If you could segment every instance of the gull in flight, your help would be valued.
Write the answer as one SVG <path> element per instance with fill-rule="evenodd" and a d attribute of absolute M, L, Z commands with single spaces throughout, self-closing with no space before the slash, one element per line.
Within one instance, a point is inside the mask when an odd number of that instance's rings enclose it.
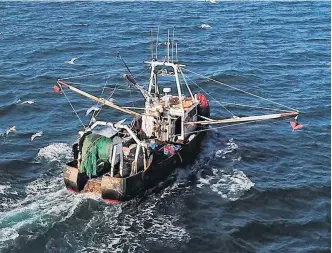
<path fill-rule="evenodd" d="M 33 104 L 35 102 L 32 100 L 28 100 L 21 103 L 22 104 Z"/>
<path fill-rule="evenodd" d="M 75 64 L 73 63 L 79 58 L 73 58 L 69 61 L 65 61 L 65 63 L 71 64 Z"/>
<path fill-rule="evenodd" d="M 207 0 L 207 2 L 214 3 L 216 3 L 216 0 Z"/>
<path fill-rule="evenodd" d="M 39 131 L 41 132 L 38 132 L 32 135 L 31 138 L 31 142 L 37 137 L 41 137 L 43 133 L 43 131 Z"/>
<path fill-rule="evenodd" d="M 6 135 L 7 135 L 12 132 L 15 132 L 16 130 L 16 126 L 13 126 L 9 128 L 6 130 Z"/>
<path fill-rule="evenodd" d="M 101 106 L 93 106 L 89 108 L 86 112 L 86 117 L 88 115 L 93 111 L 99 111 L 101 108 Z"/>
<path fill-rule="evenodd" d="M 200 28 L 205 29 L 210 28 L 212 27 L 208 24 L 201 24 Z"/>

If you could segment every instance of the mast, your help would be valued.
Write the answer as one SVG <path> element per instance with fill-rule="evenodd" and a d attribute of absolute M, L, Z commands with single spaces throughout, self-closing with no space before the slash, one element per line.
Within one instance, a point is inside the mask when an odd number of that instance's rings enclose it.
<path fill-rule="evenodd" d="M 154 58 L 154 52 L 153 37 L 153 33 L 151 28 L 150 32 L 151 40 L 151 60 L 155 59 Z"/>
<path fill-rule="evenodd" d="M 173 32 L 172 45 L 172 62 L 174 62 L 174 29 L 173 27 Z"/>
<path fill-rule="evenodd" d="M 169 30 L 168 28 L 168 33 L 167 48 L 167 62 L 169 62 L 170 56 L 170 51 L 169 53 L 170 46 L 169 48 L 170 44 L 170 37 Z"/>
<path fill-rule="evenodd" d="M 156 57 L 156 61 L 158 58 L 158 51 L 159 37 L 159 27 L 158 25 L 157 36 L 156 47 L 156 51 L 155 55 Z"/>

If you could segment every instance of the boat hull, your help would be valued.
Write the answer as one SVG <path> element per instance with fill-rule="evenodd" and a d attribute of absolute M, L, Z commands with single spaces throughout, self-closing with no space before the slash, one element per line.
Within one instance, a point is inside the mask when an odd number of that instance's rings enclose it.
<path fill-rule="evenodd" d="M 112 177 L 107 173 L 103 174 L 101 177 L 89 179 L 84 173 L 79 173 L 76 162 L 74 161 L 67 163 L 65 167 L 64 180 L 66 187 L 70 190 L 77 192 L 91 192 L 101 194 L 102 199 L 113 201 L 125 201 L 130 199 L 142 192 L 150 188 L 154 187 L 157 183 L 165 180 L 174 172 L 176 167 L 189 162 L 196 156 L 200 149 L 200 145 L 206 133 L 207 132 L 203 131 L 198 133 L 191 139 L 189 143 L 182 145 L 182 148 L 173 155 L 159 162 L 152 162 L 145 171 L 140 171 L 136 174 L 124 178 Z"/>

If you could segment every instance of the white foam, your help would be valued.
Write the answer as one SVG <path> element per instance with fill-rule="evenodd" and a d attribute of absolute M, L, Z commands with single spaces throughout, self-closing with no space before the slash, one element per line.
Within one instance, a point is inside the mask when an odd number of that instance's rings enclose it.
<path fill-rule="evenodd" d="M 225 149 L 218 150 L 215 154 L 216 157 L 225 159 L 226 157 L 225 155 L 234 151 L 238 149 L 238 145 L 235 143 L 233 139 L 231 139 L 225 144 L 227 145 Z"/>
<path fill-rule="evenodd" d="M 235 170 L 228 172 L 219 169 L 214 167 L 212 168 L 213 174 L 212 176 L 206 176 L 205 178 L 201 177 L 201 172 L 198 173 L 198 180 L 200 183 L 196 187 L 202 188 L 205 186 L 209 186 L 212 191 L 215 192 L 223 198 L 233 201 L 237 200 L 241 196 L 247 191 L 251 189 L 255 184 L 241 171 Z"/>
<path fill-rule="evenodd" d="M 66 160 L 70 160 L 72 157 L 72 149 L 68 144 L 64 143 L 54 143 L 40 149 L 37 155 L 37 159 L 40 160 L 44 159 L 51 162 L 54 161 L 59 161 L 62 159 Z"/>
<path fill-rule="evenodd" d="M 85 241 L 84 248 L 78 249 L 81 252 L 91 252 L 97 243 L 99 252 L 128 252 L 144 252 L 148 250 L 146 247 L 147 242 L 157 242 L 166 245 L 174 245 L 174 243 L 185 243 L 191 238 L 185 228 L 177 224 L 179 217 L 178 215 L 170 215 L 164 214 L 159 211 L 160 205 L 160 198 L 154 198 L 150 196 L 148 202 L 135 206 L 127 208 L 126 204 L 109 205 L 103 210 L 101 215 L 94 215 L 84 228 L 82 235 L 89 234 L 93 236 L 94 240 Z M 106 233 L 108 236 L 101 236 Z M 84 240 L 84 236 L 83 238 L 78 240 Z"/>
<path fill-rule="evenodd" d="M 11 228 L 1 228 L 0 231 L 0 242 L 8 241 L 9 240 L 13 240 L 19 236 L 18 232 L 15 229 Z"/>
<path fill-rule="evenodd" d="M 5 194 L 5 191 L 11 188 L 11 186 L 9 185 L 0 185 L 0 194 Z"/>
<path fill-rule="evenodd" d="M 82 200 L 82 198 L 76 196 L 68 193 L 67 192 L 62 183 L 58 183 L 63 180 L 59 177 L 55 178 L 47 179 L 38 179 L 29 184 L 26 188 L 27 197 L 22 201 L 15 203 L 10 206 L 10 209 L 4 212 L 0 212 L 0 223 L 2 227 L 0 231 L 0 241 L 4 242 L 6 241 L 15 239 L 18 235 L 18 231 L 25 228 L 27 225 L 31 225 L 36 228 L 41 232 L 45 231 L 55 222 L 60 222 L 65 220 L 73 215 L 74 211 Z"/>

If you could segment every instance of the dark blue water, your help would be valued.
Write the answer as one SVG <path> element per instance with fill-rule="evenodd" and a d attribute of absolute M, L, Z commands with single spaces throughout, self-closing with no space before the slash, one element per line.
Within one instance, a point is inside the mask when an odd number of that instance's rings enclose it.
<path fill-rule="evenodd" d="M 330 252 L 330 196 L 331 179 L 330 162 L 330 86 L 330 2 L 311 1 L 287 2 L 219 2 L 212 4 L 204 2 L 0 2 L 0 129 L 5 130 L 15 124 L 17 131 L 0 139 L 0 252 L 302 252 Z M 146 195 L 122 204 L 110 205 L 93 196 L 74 195 L 65 190 L 62 180 L 62 165 L 71 158 L 70 147 L 81 125 L 64 96 L 52 92 L 52 87 L 59 78 L 109 70 L 107 74 L 76 79 L 82 89 L 99 96 L 103 86 L 125 85 L 120 76 L 126 72 L 116 55 L 119 51 L 141 83 L 148 83 L 148 68 L 141 63 L 149 58 L 149 30 L 159 26 L 163 34 L 159 40 L 165 40 L 168 29 L 174 27 L 179 49 L 179 58 L 192 71 L 301 110 L 300 122 L 306 126 L 303 130 L 292 132 L 287 121 L 273 121 L 223 128 L 209 132 L 204 142 L 202 151 L 195 161 L 185 168 L 179 168 L 172 180 Z M 219 101 L 273 107 L 272 105 L 188 73 L 187 77 L 197 83 Z M 84 113 L 93 103 L 75 94 L 67 94 L 85 124 L 89 119 Z M 114 97 L 119 104 L 138 104 L 140 100 L 136 92 L 119 91 Z M 212 117 L 218 118 L 231 116 L 217 103 L 210 99 Z M 252 108 L 227 106 L 235 115 L 254 115 L 260 111 Z M 112 120 L 121 119 L 121 114 L 107 110 L 102 116 Z M 44 135 L 30 142 L 30 135 L 42 130 Z M 64 62 L 74 57 L 78 58 L 73 66 Z M 202 23 L 210 24 L 212 29 L 200 29 Z M 20 103 L 27 100 L 35 100 L 32 105 Z"/>

